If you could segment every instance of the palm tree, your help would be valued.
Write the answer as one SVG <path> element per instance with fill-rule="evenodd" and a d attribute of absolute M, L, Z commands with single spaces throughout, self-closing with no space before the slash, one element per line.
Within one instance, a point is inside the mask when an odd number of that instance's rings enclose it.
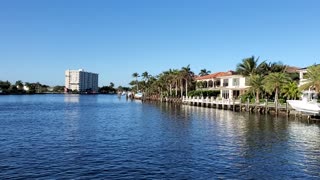
<path fill-rule="evenodd" d="M 289 81 L 290 83 L 290 79 L 288 75 L 284 73 L 274 72 L 276 73 L 271 73 L 267 75 L 263 81 L 264 85 L 264 89 L 269 93 L 272 94 L 274 91 L 275 95 L 275 101 L 276 107 L 277 109 L 278 100 L 278 96 L 279 92 L 285 84 L 286 85 Z"/>
<path fill-rule="evenodd" d="M 142 82 L 144 83 L 146 96 L 150 95 L 151 93 L 152 95 L 153 88 L 154 87 L 152 87 L 155 81 L 157 81 L 157 78 L 153 77 L 154 76 L 149 75 L 148 79 L 145 83 L 145 81 Z"/>
<path fill-rule="evenodd" d="M 156 77 L 151 77 L 149 82 L 150 84 L 149 89 L 150 95 L 157 95 L 157 97 L 160 93 L 159 88 L 161 86 L 159 80 L 158 76 Z"/>
<path fill-rule="evenodd" d="M 180 75 L 180 71 L 178 69 L 174 69 L 170 72 L 171 76 L 172 80 L 173 80 L 173 84 L 175 87 L 175 95 L 177 98 L 178 94 L 178 89 L 179 83 L 180 79 L 179 81 Z M 170 68 L 169 72 L 171 70 Z"/>
<path fill-rule="evenodd" d="M 307 74 L 306 75 L 307 79 L 307 83 L 303 84 L 300 88 L 301 90 L 305 90 L 311 88 L 309 87 L 315 88 L 315 89 L 318 93 L 320 89 L 320 65 L 312 65 L 314 66 L 310 66 L 307 70 Z"/>
<path fill-rule="evenodd" d="M 132 77 L 135 78 L 137 88 L 137 92 L 139 90 L 138 83 L 138 77 L 140 77 L 138 73 L 136 72 L 132 74 Z"/>
<path fill-rule="evenodd" d="M 203 96 L 203 92 L 202 89 L 205 85 L 205 82 L 203 81 L 198 81 L 197 83 L 196 81 L 196 85 L 199 89 L 200 87 L 201 95 L 202 96 Z"/>
<path fill-rule="evenodd" d="M 282 95 L 288 99 L 293 99 L 295 100 L 299 98 L 301 94 L 301 91 L 300 91 L 296 82 L 289 82 L 288 84 L 284 85 L 284 86 L 281 91 Z"/>
<path fill-rule="evenodd" d="M 199 76 L 203 76 L 208 75 L 212 72 L 210 70 L 202 69 L 201 68 L 199 75 Z"/>
<path fill-rule="evenodd" d="M 187 96 L 188 90 L 188 86 L 190 82 L 191 84 L 192 79 L 193 81 L 194 74 L 191 70 L 190 65 L 189 65 L 185 67 L 182 67 L 180 72 L 181 82 L 181 98 L 183 95 L 183 80 L 185 80 L 185 92 Z"/>
<path fill-rule="evenodd" d="M 164 81 L 165 85 L 167 87 L 166 89 L 170 92 L 166 93 L 170 96 L 172 96 L 172 88 L 175 84 L 177 82 L 176 78 L 175 71 L 171 69 L 168 70 L 170 71 L 165 71 L 161 74 L 159 80 L 160 78 Z"/>
<path fill-rule="evenodd" d="M 149 94 L 150 90 L 148 89 L 150 89 L 150 85 L 151 85 L 149 81 L 151 77 L 147 71 L 143 72 L 142 75 L 143 81 L 139 83 L 141 83 L 140 89 L 142 85 L 143 88 L 145 93 L 145 95 Z"/>
<path fill-rule="evenodd" d="M 133 86 L 137 84 L 138 83 L 134 80 L 133 80 L 128 84 L 132 86 Z"/>
<path fill-rule="evenodd" d="M 266 64 L 266 70 L 269 72 L 283 72 L 285 71 L 287 66 L 285 64 L 284 66 L 282 62 L 271 62 L 273 63 L 269 62 L 271 63 Z"/>
<path fill-rule="evenodd" d="M 142 73 L 142 76 L 143 80 L 147 82 L 149 80 L 150 76 L 148 72 L 146 71 Z"/>
<path fill-rule="evenodd" d="M 264 78 L 260 75 L 252 75 L 249 79 L 250 86 L 251 86 L 249 90 L 255 93 L 256 99 L 256 103 L 259 103 L 260 101 L 260 94 L 263 90 L 263 82 Z"/>
<path fill-rule="evenodd" d="M 114 88 L 114 83 L 112 82 L 111 81 L 109 87 L 112 88 Z"/>
<path fill-rule="evenodd" d="M 164 75 L 166 80 L 166 84 L 169 88 L 167 89 L 169 89 L 169 93 L 168 93 L 170 97 L 172 94 L 172 87 L 174 80 L 173 76 L 172 75 L 172 71 L 170 68 L 169 71 L 164 71 L 163 73 L 163 77 Z"/>
<path fill-rule="evenodd" d="M 264 60 L 262 63 L 258 64 L 259 56 L 256 60 L 254 56 L 251 56 L 253 57 L 243 59 L 242 62 L 243 63 L 239 63 L 236 68 L 236 72 L 244 76 L 250 76 L 258 74 L 264 74 L 266 69 L 266 64 Z"/>

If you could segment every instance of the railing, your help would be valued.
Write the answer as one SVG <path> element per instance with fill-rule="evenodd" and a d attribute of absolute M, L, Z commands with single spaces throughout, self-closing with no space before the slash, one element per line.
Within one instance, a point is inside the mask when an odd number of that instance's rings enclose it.
<path fill-rule="evenodd" d="M 226 105 L 239 104 L 241 103 L 241 99 L 225 99 L 210 97 L 205 97 L 207 98 L 201 97 L 183 97 L 183 98 L 182 102 L 189 103 L 187 102 L 197 103 L 201 103 L 218 104 L 224 104 Z"/>
<path fill-rule="evenodd" d="M 245 102 L 240 103 L 242 102 L 241 98 L 239 99 L 225 99 L 210 97 L 205 97 L 207 98 L 201 97 L 183 97 L 182 102 L 187 103 L 199 103 L 214 104 L 233 105 L 233 104 L 238 105 L 240 104 L 245 105 L 249 107 L 250 106 L 269 107 L 276 107 L 276 105 L 274 101 L 264 100 L 264 102 L 259 103 L 253 102 L 251 102 L 248 100 Z M 277 107 L 280 109 L 287 108 L 287 104 L 285 103 L 279 103 L 279 101 Z"/>

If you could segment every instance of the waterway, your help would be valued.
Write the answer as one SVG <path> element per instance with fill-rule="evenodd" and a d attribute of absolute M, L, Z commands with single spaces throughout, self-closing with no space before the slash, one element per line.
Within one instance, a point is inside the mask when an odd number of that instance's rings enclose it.
<path fill-rule="evenodd" d="M 107 95 L 23 95 L 19 96 L 0 96 L 0 179 L 220 179 L 320 179 L 320 123 L 311 123 L 291 117 L 274 116 L 244 113 L 182 105 L 159 103 L 142 103 L 138 101 L 128 101 L 122 97 Z"/>

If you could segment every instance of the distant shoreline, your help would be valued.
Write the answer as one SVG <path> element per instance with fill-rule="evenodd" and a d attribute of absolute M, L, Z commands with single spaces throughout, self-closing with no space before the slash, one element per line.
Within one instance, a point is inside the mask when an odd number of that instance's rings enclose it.
<path fill-rule="evenodd" d="M 71 94 L 65 93 L 41 93 L 27 94 L 29 93 L 22 94 L 16 93 L 18 94 L 8 94 L 0 93 L 0 96 L 15 95 L 41 95 L 56 94 L 71 95 L 116 95 L 116 93 L 108 93 L 110 94 L 106 93 L 96 93 L 92 94 L 94 93 L 90 94 L 89 92 L 89 94 L 85 93 L 73 94 L 69 93 Z"/>

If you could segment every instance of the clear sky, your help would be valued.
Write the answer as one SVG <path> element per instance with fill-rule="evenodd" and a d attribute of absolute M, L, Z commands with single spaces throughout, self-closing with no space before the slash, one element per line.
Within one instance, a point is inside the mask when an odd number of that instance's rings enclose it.
<path fill-rule="evenodd" d="M 64 85 L 64 70 L 69 69 L 77 69 L 82 68 L 87 71 L 99 73 L 99 85 L 109 85 L 110 81 L 117 85 L 128 86 L 134 72 L 142 73 L 146 71 L 154 75 L 170 68 L 180 68 L 189 64 L 192 70 L 197 73 L 204 68 L 213 72 L 220 71 L 234 70 L 237 64 L 244 58 L 252 56 L 259 56 L 261 60 L 278 61 L 294 66 L 303 67 L 320 62 L 320 0 L 251 0 L 156 0 L 9 0 L 0 2 L 0 80 L 35 82 L 51 85 Z"/>

